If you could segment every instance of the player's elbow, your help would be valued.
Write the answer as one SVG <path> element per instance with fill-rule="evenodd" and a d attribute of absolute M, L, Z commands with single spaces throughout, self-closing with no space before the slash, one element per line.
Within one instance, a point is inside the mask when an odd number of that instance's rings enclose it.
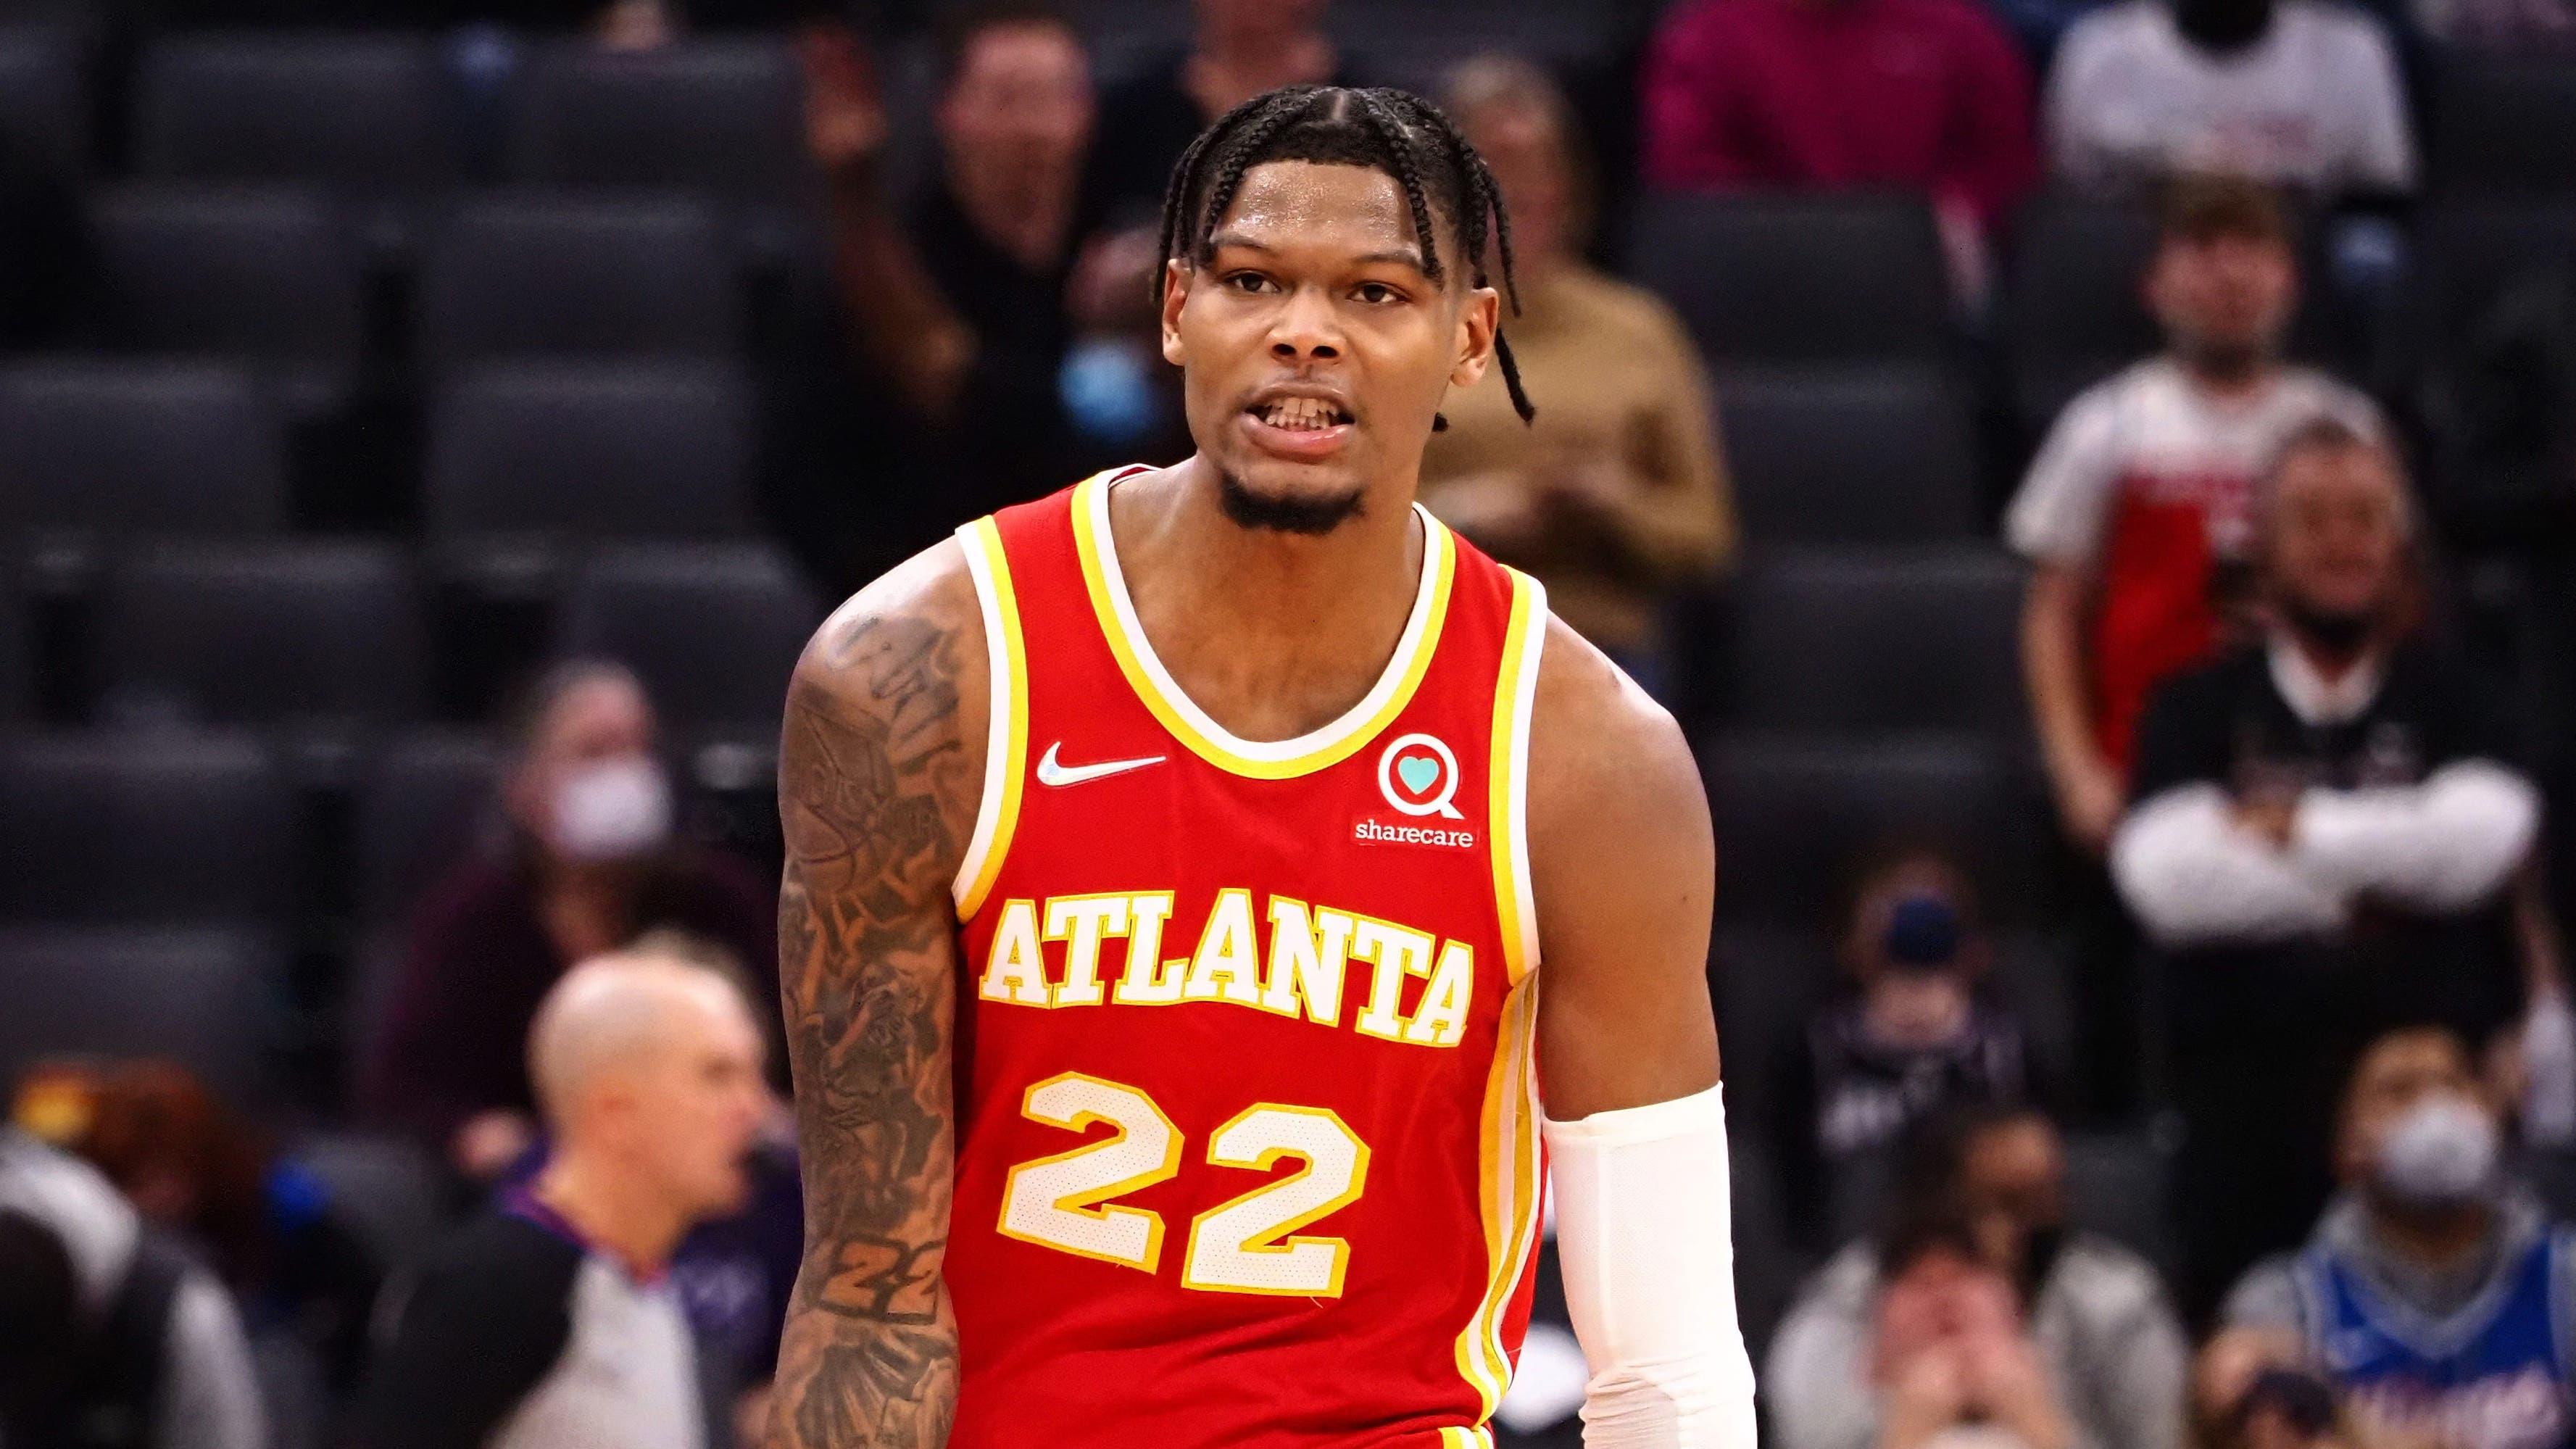
<path fill-rule="evenodd" d="M 1754 1376 L 1740 1339 L 1728 1334 L 1724 1343 L 1713 1343 L 1689 1355 L 1650 1364 L 1611 1364 L 1590 1379 L 1582 1412 L 1587 1449 L 1755 1449 Z"/>

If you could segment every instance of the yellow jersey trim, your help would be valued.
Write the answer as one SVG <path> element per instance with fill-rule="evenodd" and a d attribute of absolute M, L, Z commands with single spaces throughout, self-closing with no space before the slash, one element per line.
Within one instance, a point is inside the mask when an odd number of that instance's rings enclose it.
<path fill-rule="evenodd" d="M 1533 976 L 1512 989 L 1506 1000 L 1485 1098 L 1480 1153 L 1481 1207 L 1489 1264 L 1487 1284 L 1474 1313 L 1455 1341 L 1454 1356 L 1462 1376 L 1477 1390 L 1480 1402 L 1477 1431 L 1492 1417 L 1509 1387 L 1513 1367 L 1502 1341 L 1503 1322 L 1540 1225 L 1539 1116 L 1533 1059 L 1539 981 Z"/>
<path fill-rule="evenodd" d="M 1416 692 L 1437 649 L 1454 579 L 1456 548 L 1449 531 L 1418 506 L 1425 544 L 1420 586 L 1405 629 L 1386 668 L 1367 696 L 1340 718 L 1308 734 L 1287 741 L 1257 742 L 1237 738 L 1204 713 L 1174 682 L 1145 636 L 1128 593 L 1110 527 L 1108 501 L 1115 475 L 1104 472 L 1079 484 L 1071 504 L 1077 551 L 1093 610 L 1114 657 L 1132 690 L 1171 735 L 1207 762 L 1242 777 L 1272 780 L 1298 778 L 1338 763 L 1359 752 L 1399 716 Z"/>
<path fill-rule="evenodd" d="M 1509 983 L 1516 986 L 1538 962 L 1539 952 L 1530 874 L 1526 805 L 1530 725 L 1548 618 L 1544 587 L 1533 578 L 1512 569 L 1513 598 L 1494 696 L 1494 715 L 1489 758 L 1490 857 Z"/>
<path fill-rule="evenodd" d="M 989 515 L 956 531 L 976 590 L 985 633 L 991 681 L 991 701 L 985 778 L 975 828 L 953 886 L 959 920 L 972 919 L 996 881 L 1016 827 L 1026 766 L 1027 732 L 1027 666 L 1018 608 L 1007 557 L 995 522 Z"/>

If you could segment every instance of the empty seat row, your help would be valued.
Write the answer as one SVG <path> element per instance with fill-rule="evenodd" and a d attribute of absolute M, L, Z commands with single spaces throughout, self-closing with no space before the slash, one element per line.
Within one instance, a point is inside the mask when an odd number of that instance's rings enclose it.
<path fill-rule="evenodd" d="M 229 1101 L 256 1104 L 274 1075 L 269 1069 L 287 974 L 274 939 L 255 931 L 200 928 L 96 927 L 0 927 L 0 980 L 8 983 L 9 1007 L 0 1013 L 0 1084 L 13 1083 L 24 1069 L 41 1060 L 64 1057 L 157 1058 L 178 1061 Z"/>
<path fill-rule="evenodd" d="M 730 364 L 684 360 L 496 365 L 464 373 L 431 400 L 423 511 L 431 530 L 446 535 L 555 531 L 609 537 L 716 537 L 738 533 L 750 524 L 755 405 L 745 376 Z M 0 530 L 87 530 L 113 534 L 249 534 L 283 529 L 289 514 L 285 404 L 248 370 L 203 362 L 86 360 L 0 370 Z"/>
<path fill-rule="evenodd" d="M 1779 730 L 1873 732 L 1933 729 L 1983 732 L 1998 739 L 2015 738 L 2024 718 L 2016 641 L 2023 572 L 2012 558 L 1989 545 L 1758 549 L 1749 554 L 1731 587 L 1721 641 L 1702 666 L 1732 692 L 1714 703 L 1725 720 L 1741 726 Z"/>
<path fill-rule="evenodd" d="M 166 544 L 139 549 L 111 564 L 99 586 L 87 651 L 96 717 L 130 725 L 382 726 L 427 718 L 439 619 L 424 574 L 400 549 L 364 543 Z M 746 543 L 719 545 L 632 545 L 600 549 L 573 568 L 551 624 L 524 652 L 595 655 L 624 660 L 642 674 L 670 720 L 681 728 L 769 736 L 796 657 L 824 610 L 775 550 Z"/>

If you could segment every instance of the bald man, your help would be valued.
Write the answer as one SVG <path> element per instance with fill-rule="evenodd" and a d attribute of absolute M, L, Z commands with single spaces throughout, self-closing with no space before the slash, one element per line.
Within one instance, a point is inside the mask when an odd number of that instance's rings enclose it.
<path fill-rule="evenodd" d="M 530 1034 L 529 1072 L 555 1146 L 544 1172 L 448 1241 L 400 1294 L 396 1328 L 360 1417 L 359 1442 L 371 1449 L 705 1449 L 713 1420 L 686 1321 L 665 1274 L 671 1255 L 694 1224 L 741 1210 L 751 1188 L 745 1168 L 765 1105 L 762 1040 L 740 991 L 723 973 L 669 956 L 621 955 L 593 959 L 569 971 L 544 1001 Z"/>

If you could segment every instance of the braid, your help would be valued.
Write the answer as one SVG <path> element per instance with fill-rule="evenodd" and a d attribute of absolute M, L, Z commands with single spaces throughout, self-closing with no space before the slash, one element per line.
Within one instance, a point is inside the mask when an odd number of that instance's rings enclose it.
<path fill-rule="evenodd" d="M 1441 201 L 1457 227 L 1470 285 L 1487 287 L 1486 247 L 1491 240 L 1500 274 L 1501 290 L 1515 317 L 1520 311 L 1508 210 L 1491 169 L 1445 112 L 1419 97 L 1393 89 L 1349 89 L 1308 85 L 1283 88 L 1241 102 L 1211 124 L 1181 155 L 1165 188 L 1160 258 L 1198 264 L 1208 257 L 1216 228 L 1238 193 L 1247 170 L 1267 160 L 1304 159 L 1378 167 L 1399 184 L 1422 250 L 1424 276 L 1444 284 L 1423 136 L 1440 167 Z M 1497 330 L 1494 351 L 1515 411 L 1525 423 L 1535 418 L 1510 342 Z M 1159 268 L 1151 284 L 1159 307 L 1165 286 Z"/>

